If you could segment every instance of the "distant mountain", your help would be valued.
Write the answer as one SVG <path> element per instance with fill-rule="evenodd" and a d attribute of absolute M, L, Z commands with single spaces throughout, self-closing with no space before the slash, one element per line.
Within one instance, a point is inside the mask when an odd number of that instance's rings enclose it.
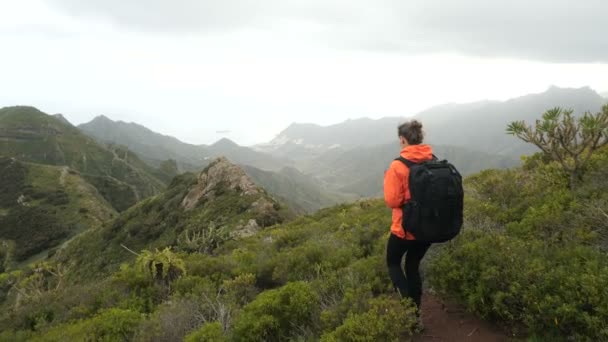
<path fill-rule="evenodd" d="M 601 95 L 601 96 L 608 99 L 608 91 L 606 91 L 599 94 Z"/>
<path fill-rule="evenodd" d="M 139 155 L 145 160 L 154 163 L 164 160 L 173 159 L 181 163 L 185 163 L 188 170 L 187 164 L 199 166 L 206 164 L 206 153 L 200 146 L 184 143 L 173 137 L 160 134 L 136 123 L 128 123 L 120 121 L 114 121 L 102 115 L 96 117 L 91 121 L 78 126 L 84 133 L 103 143 L 119 144 L 127 147 Z"/>
<path fill-rule="evenodd" d="M 524 120 L 531 123 L 548 109 L 557 106 L 574 109 L 578 113 L 598 111 L 607 100 L 588 87 L 576 89 L 551 87 L 543 93 L 528 95 L 506 101 L 483 101 L 467 104 L 448 104 L 431 108 L 415 115 L 423 124 L 429 143 L 439 145 L 456 146 L 492 154 L 501 154 L 513 157 L 533 152 L 534 148 L 505 134 L 506 125 L 515 120 Z M 397 141 L 397 124 L 407 119 L 401 118 L 384 118 L 376 120 L 367 119 L 349 120 L 340 124 L 323 127 L 311 124 L 292 124 L 269 143 L 255 146 L 260 150 L 279 156 L 289 156 L 295 159 L 309 162 L 311 156 L 317 157 L 333 148 L 346 150 L 357 147 L 381 145 Z"/>
<path fill-rule="evenodd" d="M 190 171 L 202 168 L 214 158 L 224 156 L 236 163 L 255 167 L 266 170 L 278 170 L 287 165 L 287 162 L 281 159 L 237 144 L 226 138 L 220 140 L 212 145 L 194 145 L 182 142 L 175 138 L 157 133 L 145 127 L 135 123 L 127 123 L 120 121 L 114 121 L 104 116 L 98 116 L 90 122 L 77 126 L 85 133 L 101 142 L 123 145 L 139 155 L 150 164 L 156 166 L 163 160 L 171 159 L 176 160 L 181 170 Z"/>
<path fill-rule="evenodd" d="M 268 190 L 272 194 L 286 202 L 291 208 L 301 213 L 307 213 L 341 202 L 353 200 L 355 196 L 351 194 L 344 194 L 331 190 L 313 177 L 302 173 L 288 165 L 293 164 L 288 158 L 280 157 L 274 157 L 267 153 L 256 151 L 250 148 L 240 146 L 229 139 L 223 138 L 211 145 L 192 145 L 184 143 L 172 137 L 162 135 L 137 124 L 111 120 L 104 116 L 99 116 L 90 122 L 79 126 L 82 131 L 104 143 L 117 143 L 128 147 L 154 164 L 157 160 L 171 158 L 177 160 L 179 166 L 189 165 L 186 170 L 202 168 L 213 158 L 223 156 L 242 166 L 247 173 L 261 186 Z"/>
<path fill-rule="evenodd" d="M 117 270 L 121 263 L 133 258 L 133 255 L 123 247 L 136 251 L 172 246 L 183 251 L 209 254 L 228 240 L 235 240 L 252 235 L 265 228 L 285 221 L 294 217 L 293 213 L 254 183 L 241 168 L 224 158 L 218 158 L 210 163 L 200 174 L 185 173 L 176 177 L 166 191 L 159 195 L 143 201 L 122 214 L 117 218 L 100 229 L 81 234 L 56 256 L 56 259 L 74 267 L 80 273 L 71 275 L 89 279 L 101 277 L 109 272 Z"/>
<path fill-rule="evenodd" d="M 22 161 L 57 166 L 67 166 L 80 172 L 81 176 L 96 187 L 103 196 L 118 210 L 123 210 L 134 204 L 139 200 L 158 193 L 166 186 L 155 174 L 156 170 L 150 167 L 128 150 L 119 146 L 104 147 L 61 118 L 48 115 L 32 107 L 25 107 L 19 106 L 0 109 L 0 155 L 15 158 Z"/>
<path fill-rule="evenodd" d="M 292 155 L 295 159 L 299 155 L 314 155 L 331 149 L 340 148 L 347 148 L 358 146 L 370 146 L 389 142 L 391 137 L 395 140 L 397 125 L 404 119 L 398 118 L 384 118 L 375 120 L 366 118 L 361 119 L 349 120 L 342 123 L 328 126 L 321 126 L 313 124 L 299 124 L 295 123 L 291 125 L 270 142 L 266 144 L 262 144 L 255 146 L 259 150 L 286 157 Z M 389 138 L 388 132 L 392 132 Z"/>
<path fill-rule="evenodd" d="M 502 102 L 494 101 L 489 101 L 460 105 L 446 105 L 433 108 L 420 113 L 416 116 L 423 124 L 429 142 L 439 145 L 459 146 L 492 154 L 499 154 L 517 157 L 537 151 L 533 146 L 520 141 L 504 133 L 508 123 L 518 120 L 523 120 L 532 125 L 547 109 L 557 107 L 572 108 L 576 113 L 581 114 L 587 111 L 597 112 L 607 101 L 594 91 L 587 87 L 577 89 L 552 87 L 543 93 L 527 95 Z"/>
<path fill-rule="evenodd" d="M 95 188 L 85 181 L 77 172 L 70 168 L 21 162 L 13 158 L 0 157 L 0 242 L 13 243 L 15 260 L 19 262 L 37 255 L 41 258 L 47 254 L 48 250 L 56 247 L 71 237 L 85 230 L 98 227 L 116 215 L 115 211 L 100 195 Z"/>
<path fill-rule="evenodd" d="M 367 147 L 361 147 L 344 151 L 330 151 L 304 166 L 303 173 L 313 174 L 322 181 L 328 184 L 332 184 L 339 192 L 355 194 L 365 197 L 371 197 L 382 196 L 384 172 L 388 167 L 394 158 L 398 157 L 400 148 L 398 142 Z M 507 168 L 518 164 L 519 160 L 513 157 L 498 155 L 493 155 L 460 147 L 433 145 L 434 154 L 441 159 L 447 159 L 456 166 L 463 175 L 468 175 L 486 168 Z"/>
<path fill-rule="evenodd" d="M 284 168 L 277 172 L 267 171 L 248 166 L 242 167 L 248 175 L 258 184 L 274 196 L 280 199 L 289 205 L 289 207 L 298 213 L 310 213 L 326 207 L 341 203 L 353 201 L 360 196 L 353 194 L 348 194 L 333 190 L 326 184 L 309 175 L 304 174 L 295 168 L 289 167 Z"/>

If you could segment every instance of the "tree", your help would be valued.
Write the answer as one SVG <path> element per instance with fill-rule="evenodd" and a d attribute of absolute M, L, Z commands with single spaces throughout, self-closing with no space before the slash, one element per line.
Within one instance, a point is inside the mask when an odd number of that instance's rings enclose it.
<path fill-rule="evenodd" d="M 541 120 L 537 120 L 534 128 L 528 125 L 523 121 L 515 121 L 508 125 L 507 133 L 513 135 L 526 142 L 531 143 L 538 147 L 541 151 L 552 159 L 560 163 L 563 169 L 570 176 L 570 186 L 572 190 L 581 179 L 585 168 L 593 152 L 608 143 L 608 105 L 604 105 L 601 111 L 594 115 L 587 111 L 582 117 L 574 118 L 572 109 L 567 110 L 557 107 L 546 111 L 543 115 Z"/>

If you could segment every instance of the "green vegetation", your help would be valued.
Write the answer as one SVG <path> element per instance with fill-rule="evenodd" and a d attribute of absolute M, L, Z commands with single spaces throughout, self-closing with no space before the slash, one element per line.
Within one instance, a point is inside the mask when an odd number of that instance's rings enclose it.
<path fill-rule="evenodd" d="M 576 120 L 573 116 L 573 110 L 563 110 L 558 107 L 544 112 L 542 121 L 537 119 L 535 129 L 526 125 L 524 121 L 517 121 L 510 124 L 507 129 L 508 133 L 516 136 L 526 142 L 534 144 L 547 156 L 560 163 L 562 167 L 570 176 L 570 185 L 573 189 L 581 180 L 586 167 L 594 151 L 608 144 L 608 105 L 604 105 L 599 113 L 593 115 L 587 112 Z"/>
<path fill-rule="evenodd" d="M 0 192 L 0 224 L 20 214 L 19 223 L 31 217 L 45 224 L 28 223 L 32 240 L 4 239 L 0 243 L 0 341 L 102 340 L 107 341 L 284 341 L 402 341 L 415 334 L 416 316 L 412 303 L 400 299 L 392 289 L 385 267 L 385 246 L 392 217 L 382 200 L 367 200 L 320 210 L 311 216 L 293 217 L 292 213 L 251 182 L 242 170 L 220 158 L 198 175 L 187 173 L 175 177 L 163 193 L 143 200 L 111 220 L 99 218 L 96 206 L 105 203 L 89 184 L 69 168 L 25 163 L 2 157 L 0 167 L 9 176 L 0 183 L 5 191 Z M 592 152 L 578 186 L 570 188 L 570 178 L 560 163 L 544 153 L 524 158 L 523 167 L 507 170 L 487 170 L 466 178 L 465 229 L 455 241 L 433 247 L 424 265 L 429 285 L 438 293 L 458 301 L 477 314 L 511 329 L 516 335 L 540 341 L 608 341 L 608 145 Z M 24 259 L 23 248 L 35 253 L 32 241 L 44 247 L 69 236 L 59 237 L 70 224 L 68 219 L 90 214 L 97 228 L 88 229 L 54 252 L 50 258 L 16 267 L 14 260 Z M 18 234 L 19 229 L 9 229 L 6 234 Z M 26 212 L 34 207 L 46 210 Z"/>
<path fill-rule="evenodd" d="M 371 327 L 367 340 L 388 337 L 406 336 L 412 333 L 408 324 L 414 320 L 411 307 L 393 296 L 389 281 L 384 272 L 384 242 L 391 217 L 381 201 L 368 201 L 324 210 L 311 217 L 302 217 L 288 223 L 267 228 L 248 238 L 231 239 L 223 243 L 210 254 L 189 253 L 174 245 L 175 252 L 168 252 L 175 265 L 184 265 L 180 277 L 150 277 L 150 262 L 168 264 L 169 260 L 156 253 L 142 252 L 139 262 L 127 257 L 126 264 L 100 280 L 77 285 L 65 280 L 60 287 L 40 289 L 41 299 L 34 301 L 22 300 L 17 307 L 14 303 L 16 292 L 11 290 L 3 306 L 6 313 L 0 321 L 0 329 L 14 329 L 4 334 L 15 341 L 21 336 L 44 338 L 61 328 L 78 330 L 82 335 L 91 334 L 89 325 L 100 320 L 99 316 L 111 308 L 142 314 L 144 319 L 125 334 L 141 341 L 160 339 L 180 340 L 188 336 L 188 340 L 208 340 L 219 336 L 228 340 L 243 340 L 262 341 L 272 336 L 297 339 L 318 339 L 326 333 L 328 339 L 352 335 L 357 323 L 368 317 L 383 318 Z M 405 324 L 394 331 L 381 331 L 397 317 Z M 25 280 L 36 273 L 32 270 L 6 276 Z M 74 277 L 75 267 L 70 266 L 65 279 Z M 123 214 L 143 210 L 143 205 Z M 68 248 L 82 244 L 78 240 L 70 244 Z M 389 313 L 385 315 L 383 309 L 389 307 Z M 89 256 L 96 254 L 87 248 Z M 103 258 L 110 257 L 104 250 Z"/>
<path fill-rule="evenodd" d="M 0 144 L 2 148 L 2 155 L 15 158 L 22 161 L 57 166 L 67 166 L 81 173 L 83 177 L 96 186 L 100 192 L 115 208 L 121 212 L 141 199 L 159 193 L 166 185 L 154 175 L 157 171 L 144 163 L 134 154 L 126 149 L 118 146 L 103 147 L 90 138 L 81 133 L 78 129 L 55 117 L 43 113 L 32 107 L 7 107 L 0 109 Z"/>
<path fill-rule="evenodd" d="M 525 334 L 534 334 L 547 340 L 608 340 L 608 258 L 605 253 L 608 248 L 608 177 L 608 148 L 603 148 L 593 154 L 581 184 L 572 192 L 569 187 L 569 176 L 564 173 L 561 164 L 539 154 L 527 159 L 522 169 L 500 171 L 488 170 L 466 180 L 468 200 L 465 204 L 467 227 L 465 233 L 452 243 L 447 245 L 430 265 L 428 273 L 435 288 L 460 300 L 471 310 L 487 318 L 508 322 L 516 329 Z"/>
<path fill-rule="evenodd" d="M 71 278 L 75 280 L 99 278 L 118 269 L 121 263 L 133 259 L 134 255 L 125 248 L 138 252 L 144 249 L 154 250 L 172 246 L 183 252 L 202 252 L 213 253 L 219 246 L 244 234 L 251 234 L 260 229 L 285 221 L 293 216 L 285 207 L 275 201 L 261 188 L 257 194 L 245 194 L 242 189 L 231 187 L 227 180 L 218 182 L 212 188 L 212 199 L 201 198 L 195 207 L 189 210 L 184 207 L 183 200 L 198 185 L 198 179 L 194 174 L 187 173 L 176 177 L 163 194 L 144 200 L 101 228 L 81 235 L 57 256 L 57 260 L 71 264 L 75 270 Z M 203 173 L 227 170 L 230 179 L 233 165 L 222 163 L 221 165 L 211 164 Z M 241 174 L 236 174 L 237 179 L 245 174 L 237 168 Z"/>
<path fill-rule="evenodd" d="M 3 176 L 0 180 L 0 207 L 4 213 L 0 217 L 0 238 L 6 246 L 4 268 L 8 268 L 15 262 L 19 262 L 57 246 L 67 239 L 85 230 L 96 228 L 116 214 L 111 207 L 99 194 L 76 173 L 66 168 L 26 163 L 10 158 L 0 157 L 0 169 Z"/>

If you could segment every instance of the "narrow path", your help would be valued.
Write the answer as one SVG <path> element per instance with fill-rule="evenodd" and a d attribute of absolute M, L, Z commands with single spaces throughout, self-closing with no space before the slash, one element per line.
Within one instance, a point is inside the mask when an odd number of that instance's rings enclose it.
<path fill-rule="evenodd" d="M 413 338 L 414 342 L 424 342 L 428 341 L 441 342 L 446 341 L 453 342 L 468 341 L 493 342 L 514 341 L 514 339 L 498 327 L 477 318 L 471 314 L 466 312 L 462 307 L 445 301 L 431 294 L 426 294 L 423 296 L 422 309 L 422 319 L 426 329 L 420 334 Z"/>
<path fill-rule="evenodd" d="M 60 185 L 63 187 L 65 186 L 65 182 L 67 174 L 68 174 L 69 168 L 70 167 L 64 166 L 61 171 L 60 177 L 59 180 Z"/>

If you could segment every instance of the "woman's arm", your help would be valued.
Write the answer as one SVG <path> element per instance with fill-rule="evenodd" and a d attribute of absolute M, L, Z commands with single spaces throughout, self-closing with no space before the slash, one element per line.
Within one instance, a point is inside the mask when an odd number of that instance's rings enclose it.
<path fill-rule="evenodd" d="M 388 169 L 385 173 L 384 180 L 384 197 L 386 205 L 391 208 L 398 208 L 402 207 L 405 201 L 405 197 L 403 183 L 403 177 L 398 174 L 396 169 L 399 162 L 393 161 Z"/>

